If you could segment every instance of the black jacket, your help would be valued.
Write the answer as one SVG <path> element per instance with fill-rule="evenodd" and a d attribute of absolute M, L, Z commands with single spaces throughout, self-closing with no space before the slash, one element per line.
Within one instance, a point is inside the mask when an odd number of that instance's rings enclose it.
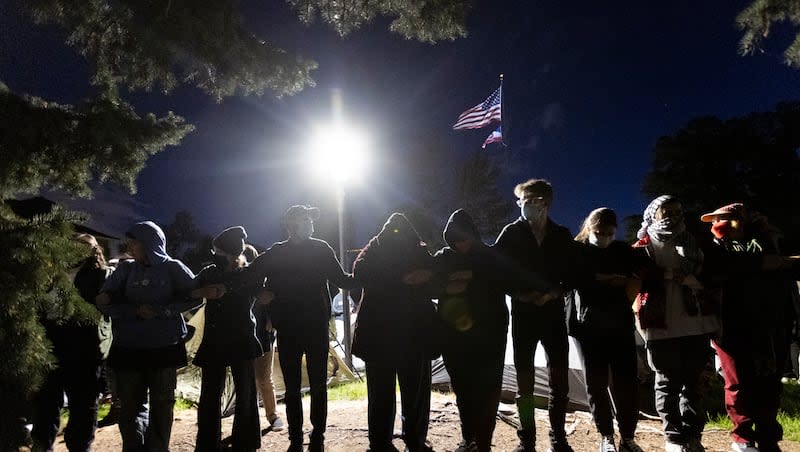
<path fill-rule="evenodd" d="M 352 353 L 366 361 L 386 360 L 391 363 L 414 361 L 431 358 L 438 354 L 439 349 L 435 334 L 438 322 L 430 284 L 411 286 L 403 282 L 404 275 L 416 270 L 433 270 L 433 258 L 420 242 L 419 236 L 404 216 L 393 214 L 380 233 L 364 247 L 354 263 L 353 274 L 356 281 L 363 289 L 354 335 Z"/>
<path fill-rule="evenodd" d="M 548 219 L 547 230 L 543 243 L 539 244 L 526 220 L 520 218 L 505 227 L 496 240 L 495 247 L 499 253 L 500 266 L 511 282 L 512 310 L 515 314 L 530 315 L 537 315 L 542 312 L 551 312 L 555 315 L 563 315 L 563 300 L 554 300 L 540 307 L 530 303 L 524 303 L 519 298 L 520 294 L 532 291 L 547 292 L 553 290 L 564 290 L 573 288 L 588 277 L 585 261 L 580 256 L 579 246 L 573 239 L 568 229 Z"/>
<path fill-rule="evenodd" d="M 442 249 L 435 254 L 436 273 L 443 286 L 439 296 L 438 309 L 443 327 L 442 347 L 445 351 L 451 348 L 465 348 L 474 349 L 491 345 L 504 344 L 506 339 L 509 316 L 505 300 L 507 282 L 499 267 L 495 248 L 483 244 L 472 220 L 464 210 L 457 210 L 451 216 L 445 228 L 444 237 L 449 246 Z M 447 284 L 457 278 L 469 280 L 464 293 L 448 293 Z M 474 240 L 472 249 L 466 253 L 460 253 L 453 248 L 454 242 L 465 236 Z"/>
<path fill-rule="evenodd" d="M 614 287 L 597 281 L 593 278 L 587 278 L 579 284 L 574 293 L 570 293 L 572 303 L 570 308 L 575 310 L 570 313 L 570 335 L 583 338 L 628 335 L 633 334 L 634 326 L 634 318 L 631 306 L 632 302 L 628 297 L 624 287 Z M 591 275 L 601 274 L 614 274 L 632 277 L 634 269 L 634 256 L 632 248 L 623 242 L 614 240 L 607 248 L 602 248 L 581 244 L 581 249 Z"/>
<path fill-rule="evenodd" d="M 355 287 L 352 276 L 345 273 L 328 243 L 322 240 L 311 238 L 300 242 L 284 241 L 275 243 L 249 266 L 247 272 L 255 277 L 255 281 L 267 279 L 267 287 L 275 293 L 275 298 L 270 304 L 269 311 L 274 327 L 283 338 L 291 336 L 304 337 L 308 331 L 323 329 L 327 331 L 331 310 L 331 297 L 328 286 L 329 282 L 338 287 L 350 289 Z"/>
<path fill-rule="evenodd" d="M 197 366 L 226 366 L 236 362 L 255 358 L 263 354 L 262 347 L 256 335 L 256 322 L 252 310 L 255 299 L 255 290 L 246 288 L 229 288 L 221 298 L 207 301 L 205 305 L 205 320 L 202 340 L 193 361 Z M 201 271 L 196 278 L 198 287 L 226 282 L 240 277 L 244 269 L 238 269 L 231 272 L 226 272 L 212 264 Z"/>

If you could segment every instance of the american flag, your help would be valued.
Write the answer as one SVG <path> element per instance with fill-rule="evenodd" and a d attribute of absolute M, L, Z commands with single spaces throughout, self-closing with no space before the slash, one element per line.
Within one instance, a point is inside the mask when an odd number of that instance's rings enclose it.
<path fill-rule="evenodd" d="M 492 132 L 485 140 L 482 146 L 485 149 L 487 145 L 493 143 L 498 142 L 502 142 L 503 138 L 502 137 L 502 126 L 498 126 L 497 129 Z"/>
<path fill-rule="evenodd" d="M 484 127 L 494 122 L 501 121 L 501 110 L 502 84 L 498 89 L 491 94 L 485 101 L 467 110 L 460 115 L 453 127 L 454 130 L 476 129 Z"/>

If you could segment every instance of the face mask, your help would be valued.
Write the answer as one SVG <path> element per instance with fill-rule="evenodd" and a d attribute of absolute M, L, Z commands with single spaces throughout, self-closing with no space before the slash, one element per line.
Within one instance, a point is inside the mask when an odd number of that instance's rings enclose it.
<path fill-rule="evenodd" d="M 542 207 L 530 203 L 521 206 L 521 214 L 524 219 L 529 221 L 533 221 L 541 219 L 545 211 Z"/>
<path fill-rule="evenodd" d="M 682 215 L 678 216 L 667 217 L 662 219 L 655 222 L 654 225 L 657 229 L 665 231 L 674 231 L 680 228 L 683 224 L 683 216 Z"/>
<path fill-rule="evenodd" d="M 589 243 L 594 246 L 601 248 L 605 248 L 609 246 L 612 242 L 614 240 L 614 236 L 598 236 L 594 233 L 592 231 L 589 235 Z"/>

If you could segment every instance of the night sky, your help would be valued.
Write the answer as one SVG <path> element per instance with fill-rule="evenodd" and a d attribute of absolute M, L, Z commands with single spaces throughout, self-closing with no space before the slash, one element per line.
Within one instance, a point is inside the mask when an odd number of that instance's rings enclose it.
<path fill-rule="evenodd" d="M 269 97 L 229 98 L 218 104 L 194 88 L 182 87 L 168 97 L 139 92 L 125 96 L 141 113 L 174 111 L 198 127 L 183 143 L 152 158 L 138 179 L 139 191 L 134 200 L 141 214 L 162 222 L 170 220 L 179 209 L 189 209 L 202 229 L 212 234 L 231 224 L 244 224 L 257 244 L 280 240 L 279 217 L 288 205 L 307 202 L 326 204 L 326 194 L 333 194 L 333 181 L 310 180 L 302 159 L 311 124 L 329 119 L 331 91 L 341 90 L 347 117 L 371 133 L 374 154 L 371 169 L 357 177 L 361 183 L 348 189 L 348 207 L 355 212 L 356 239 L 363 241 L 373 234 L 392 207 L 409 201 L 412 186 L 419 186 L 420 164 L 446 179 L 459 159 L 478 150 L 492 128 L 457 133 L 450 128 L 459 113 L 485 99 L 498 85 L 498 74 L 505 73 L 504 106 L 512 105 L 516 127 L 509 172 L 501 184 L 512 204 L 514 183 L 532 177 L 545 177 L 554 184 L 555 196 L 551 217 L 576 232 L 583 217 L 594 208 L 607 205 L 623 216 L 642 212 L 648 201 L 641 193 L 642 181 L 650 166 L 652 149 L 658 137 L 674 132 L 693 117 L 712 115 L 727 118 L 773 109 L 777 102 L 800 99 L 800 72 L 784 66 L 780 55 L 785 43 L 779 32 L 765 53 L 752 57 L 739 57 L 734 18 L 748 1 L 605 2 L 587 1 L 554 1 L 480 2 L 469 18 L 468 38 L 433 46 L 410 41 L 386 31 L 388 22 L 380 20 L 342 40 L 323 25 L 300 26 L 283 2 L 240 1 L 247 22 L 259 36 L 320 63 L 314 77 L 318 86 L 279 100 Z M 91 93 L 84 60 L 64 44 L 61 31 L 33 26 L 13 1 L 0 3 L 0 77 L 12 90 L 72 104 Z M 421 159 L 421 145 L 434 141 L 441 145 L 428 159 Z M 485 152 L 503 155 L 509 151 L 492 144 Z M 323 215 L 335 215 L 335 211 L 323 209 Z"/>

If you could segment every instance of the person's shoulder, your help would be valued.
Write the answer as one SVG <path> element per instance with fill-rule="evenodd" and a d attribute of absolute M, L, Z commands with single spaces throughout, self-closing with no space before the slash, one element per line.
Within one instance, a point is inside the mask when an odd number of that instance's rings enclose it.
<path fill-rule="evenodd" d="M 501 231 L 499 235 L 500 236 L 511 234 L 516 234 L 521 232 L 525 230 L 526 224 L 525 226 L 525 221 L 521 218 L 517 218 L 517 219 L 505 225 Z"/>
<path fill-rule="evenodd" d="M 331 247 L 328 242 L 322 239 L 311 237 L 309 240 L 312 246 L 320 248 L 331 248 Z"/>
<path fill-rule="evenodd" d="M 441 258 L 445 258 L 453 255 L 455 252 L 453 249 L 448 246 L 446 246 L 436 251 L 433 255 L 433 257 L 438 259 Z"/>
<path fill-rule="evenodd" d="M 165 264 L 172 273 L 173 271 L 173 276 L 184 277 L 188 277 L 192 279 L 196 276 L 191 269 L 180 260 L 176 259 L 171 259 L 165 262 Z"/>

